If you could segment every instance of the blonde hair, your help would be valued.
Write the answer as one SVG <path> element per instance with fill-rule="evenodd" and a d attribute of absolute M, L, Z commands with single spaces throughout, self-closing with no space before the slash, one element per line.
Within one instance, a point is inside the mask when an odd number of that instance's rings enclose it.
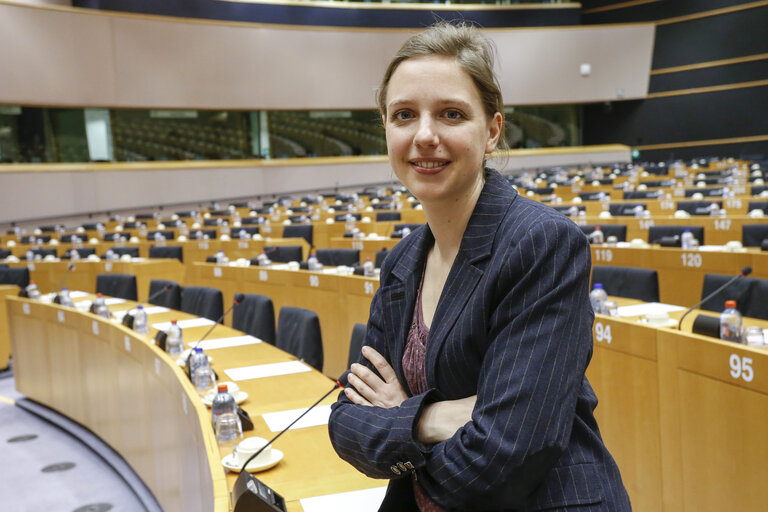
<path fill-rule="evenodd" d="M 486 114 L 491 119 L 497 112 L 502 115 L 501 132 L 498 145 L 502 149 L 507 147 L 504 135 L 504 105 L 499 84 L 493 70 L 495 48 L 492 42 L 481 35 L 477 28 L 464 22 L 452 23 L 441 21 L 421 32 L 410 37 L 401 47 L 388 66 L 381 83 L 376 92 L 376 100 L 382 117 L 386 117 L 386 98 L 389 83 L 393 74 L 400 64 L 406 60 L 413 58 L 431 56 L 442 56 L 454 58 L 470 77 L 479 91 Z"/>

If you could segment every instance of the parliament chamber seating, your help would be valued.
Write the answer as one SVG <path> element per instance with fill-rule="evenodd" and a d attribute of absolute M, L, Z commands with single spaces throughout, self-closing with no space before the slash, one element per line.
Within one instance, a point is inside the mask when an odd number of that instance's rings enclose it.
<path fill-rule="evenodd" d="M 254 336 L 266 342 L 274 345 L 276 341 L 275 318 L 274 308 L 272 300 L 267 296 L 256 294 L 243 294 L 243 298 L 237 307 L 233 309 L 232 326 L 234 328 Z"/>
<path fill-rule="evenodd" d="M 181 310 L 181 304 L 182 288 L 177 282 L 161 279 L 151 279 L 149 287 L 149 291 L 147 297 L 147 301 L 155 305 L 165 307 L 176 310 Z"/>
<path fill-rule="evenodd" d="M 216 322 L 221 318 L 224 310 L 222 292 L 216 288 L 201 286 L 185 286 L 182 291 L 181 304 L 181 311 L 194 315 L 207 318 Z"/>
<path fill-rule="evenodd" d="M 658 277 L 658 273 L 653 270 L 628 267 L 604 266 L 595 266 L 592 270 L 591 282 L 593 287 L 595 283 L 602 283 L 604 289 L 609 296 L 621 297 L 635 299 L 647 302 L 658 302 L 660 299 Z"/>
<path fill-rule="evenodd" d="M 315 312 L 303 308 L 283 306 L 279 313 L 275 344 L 278 348 L 294 355 L 318 370 L 322 370 L 324 357 L 319 318 Z"/>
<path fill-rule="evenodd" d="M 112 273 L 108 274 L 98 274 L 96 281 L 96 292 L 105 295 L 134 301 L 138 301 L 137 283 L 136 276 L 127 274 Z"/>

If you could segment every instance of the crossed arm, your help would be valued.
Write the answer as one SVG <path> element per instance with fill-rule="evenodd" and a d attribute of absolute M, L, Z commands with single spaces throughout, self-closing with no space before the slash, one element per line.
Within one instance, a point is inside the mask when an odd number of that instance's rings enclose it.
<path fill-rule="evenodd" d="M 394 371 L 389 363 L 381 354 L 371 347 L 364 346 L 361 353 L 377 369 L 378 375 L 365 366 L 355 363 L 351 367 L 348 382 L 352 387 L 345 388 L 344 392 L 349 400 L 358 405 L 388 408 L 399 406 L 408 397 L 400 384 Z M 457 400 L 448 400 L 431 403 L 424 408 L 417 424 L 415 433 L 418 441 L 427 444 L 435 443 L 449 439 L 463 426 L 471 420 L 471 415 L 478 396 L 475 395 Z"/>

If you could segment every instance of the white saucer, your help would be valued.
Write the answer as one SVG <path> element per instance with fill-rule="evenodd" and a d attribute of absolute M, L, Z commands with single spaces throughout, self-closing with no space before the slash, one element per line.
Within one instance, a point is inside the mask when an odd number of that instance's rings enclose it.
<path fill-rule="evenodd" d="M 247 392 L 242 391 L 238 391 L 235 396 L 235 401 L 238 405 L 244 402 L 249 396 Z M 207 406 L 210 407 L 212 404 L 213 397 L 215 397 L 217 393 L 212 393 L 201 398 L 202 402 Z"/>
<path fill-rule="evenodd" d="M 263 471 L 273 467 L 282 460 L 284 455 L 282 451 L 272 448 L 270 451 L 270 460 L 264 463 L 258 464 L 254 461 L 251 462 L 246 469 L 251 473 Z M 223 466 L 227 469 L 234 472 L 240 472 L 241 468 L 241 465 L 234 462 L 232 453 L 222 459 Z"/>

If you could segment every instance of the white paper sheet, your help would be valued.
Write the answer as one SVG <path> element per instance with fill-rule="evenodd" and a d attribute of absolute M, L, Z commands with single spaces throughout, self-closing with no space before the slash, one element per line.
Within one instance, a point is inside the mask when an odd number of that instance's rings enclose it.
<path fill-rule="evenodd" d="M 326 512 L 349 511 L 362 512 L 377 511 L 383 500 L 386 492 L 386 487 L 375 488 L 321 496 L 299 499 L 304 512 Z"/>
<path fill-rule="evenodd" d="M 178 320 L 177 325 L 183 329 L 188 328 L 214 325 L 215 322 L 209 319 L 205 318 L 192 318 L 194 319 Z M 172 323 L 168 322 L 161 322 L 163 323 L 152 324 L 153 328 L 163 331 L 167 331 Z"/>
<path fill-rule="evenodd" d="M 311 371 L 310 367 L 300 361 L 290 361 L 286 362 L 258 365 L 224 370 L 231 380 L 236 381 L 248 380 L 253 379 L 291 374 Z"/>
<path fill-rule="evenodd" d="M 117 298 L 111 297 L 113 298 L 105 298 L 104 301 L 107 306 L 113 305 L 117 305 L 122 304 L 126 302 L 126 300 L 121 298 Z"/>
<path fill-rule="evenodd" d="M 263 418 L 272 432 L 278 432 L 284 429 L 299 416 L 307 410 L 307 408 L 296 409 L 262 414 Z M 322 425 L 327 425 L 331 410 L 331 404 L 327 405 L 321 405 L 317 406 L 308 413 L 289 429 L 291 430 Z"/>
<path fill-rule="evenodd" d="M 672 305 L 653 302 L 654 303 L 647 303 L 629 306 L 623 306 L 618 308 L 618 313 L 620 317 L 627 317 L 644 316 L 650 313 L 666 313 L 684 310 L 685 308 L 681 306 Z"/>
<path fill-rule="evenodd" d="M 70 291 L 69 294 L 72 299 L 87 297 L 90 295 L 88 292 L 80 291 Z"/>
<path fill-rule="evenodd" d="M 246 345 L 261 343 L 261 340 L 255 337 L 248 335 L 243 336 L 229 337 L 224 338 L 210 339 L 205 340 L 199 345 L 205 350 L 209 350 L 225 348 Z M 188 345 L 193 348 L 197 346 L 198 342 L 189 342 Z"/>
<path fill-rule="evenodd" d="M 168 308 L 157 306 L 152 307 L 147 307 L 143 310 L 149 315 L 165 313 L 171 310 Z M 128 313 L 135 315 L 136 310 L 135 308 L 130 310 L 116 311 L 112 312 L 113 317 L 121 321 L 124 316 Z"/>

